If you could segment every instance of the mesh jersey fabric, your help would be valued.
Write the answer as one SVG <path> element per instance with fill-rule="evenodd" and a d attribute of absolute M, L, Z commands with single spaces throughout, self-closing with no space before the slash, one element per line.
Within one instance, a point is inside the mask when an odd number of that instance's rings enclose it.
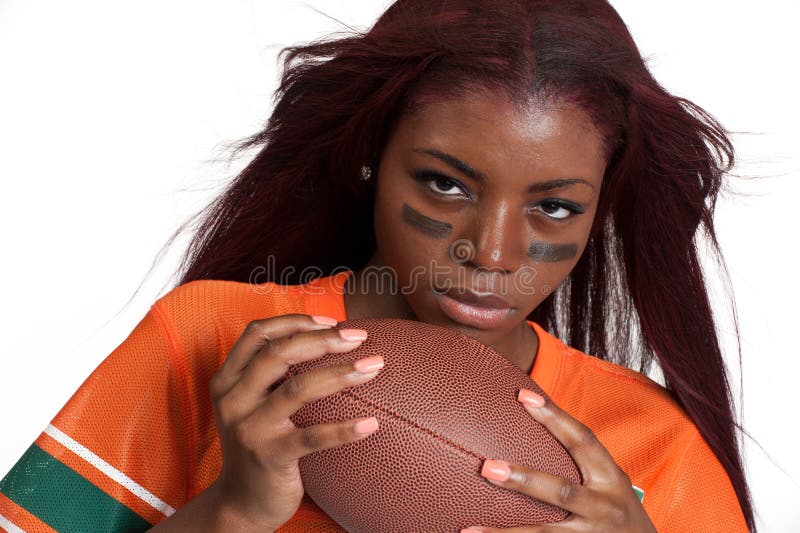
<path fill-rule="evenodd" d="M 204 279 L 179 286 L 156 301 L 128 337 L 99 365 L 14 466 L 0 482 L 0 528 L 11 531 L 143 531 L 167 517 L 217 479 L 222 457 L 207 385 L 249 321 L 289 313 L 324 315 L 346 320 L 342 286 L 352 271 L 347 270 L 300 285 L 254 284 Z M 592 429 L 636 487 L 643 491 L 642 504 L 659 532 L 747 532 L 743 514 L 727 474 L 694 425 L 663 387 L 637 372 L 587 355 L 566 345 L 529 320 L 540 341 L 531 376 L 559 406 Z M 306 496 L 294 516 L 276 531 L 280 533 L 331 533 L 343 530 Z"/>

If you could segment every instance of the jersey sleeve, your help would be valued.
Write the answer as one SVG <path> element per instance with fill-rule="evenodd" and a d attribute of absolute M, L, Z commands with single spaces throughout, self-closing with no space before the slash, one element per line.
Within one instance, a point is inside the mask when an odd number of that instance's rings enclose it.
<path fill-rule="evenodd" d="M 0 530 L 17 531 L 145 531 L 174 512 L 186 499 L 187 466 L 192 460 L 184 452 L 188 429 L 182 413 L 182 380 L 174 368 L 171 344 L 165 317 L 155 304 L 128 337 L 96 368 L 42 433 L 0 482 Z"/>
<path fill-rule="evenodd" d="M 655 524 L 658 531 L 662 533 L 673 533 L 695 531 L 723 531 L 733 533 L 747 533 L 749 530 L 732 484 L 725 470 L 702 436 L 698 433 L 687 449 L 685 457 L 673 483 L 672 497 L 661 524 Z"/>

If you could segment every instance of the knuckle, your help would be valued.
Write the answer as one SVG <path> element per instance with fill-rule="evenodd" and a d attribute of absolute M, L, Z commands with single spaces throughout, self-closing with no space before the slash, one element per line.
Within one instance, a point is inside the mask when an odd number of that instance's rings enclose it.
<path fill-rule="evenodd" d="M 287 368 L 294 363 L 287 358 L 286 338 L 282 338 L 270 341 L 261 348 L 259 357 L 272 358 L 278 358 L 285 364 Z"/>
<path fill-rule="evenodd" d="M 234 425 L 230 430 L 231 437 L 235 443 L 246 448 L 249 443 L 251 432 L 246 424 L 243 422 Z"/>
<path fill-rule="evenodd" d="M 210 397 L 214 400 L 220 398 L 224 392 L 222 386 L 221 377 L 219 372 L 212 376 L 209 382 L 209 391 Z"/>
<path fill-rule="evenodd" d="M 300 339 L 293 334 L 291 334 L 275 340 L 271 342 L 269 346 L 265 348 L 265 357 L 273 358 L 277 360 L 288 370 L 293 366 L 302 362 L 306 359 L 304 353 L 305 351 L 300 344 Z"/>
<path fill-rule="evenodd" d="M 290 398 L 304 397 L 309 389 L 310 381 L 307 374 L 298 374 L 287 380 L 282 387 L 281 387 L 285 397 Z"/>
<path fill-rule="evenodd" d="M 249 336 L 262 337 L 267 343 L 271 340 L 268 334 L 267 328 L 268 320 L 270 319 L 260 319 L 251 321 L 246 325 L 245 330 L 245 334 Z"/>
<path fill-rule="evenodd" d="M 599 442 L 594 432 L 584 425 L 581 425 L 579 432 L 577 441 L 577 445 L 579 448 L 586 449 L 596 446 Z"/>
<path fill-rule="evenodd" d="M 216 410 L 219 418 L 223 425 L 227 426 L 230 425 L 233 420 L 234 407 L 232 399 L 228 396 L 223 396 L 216 401 Z"/>
<path fill-rule="evenodd" d="M 294 337 L 293 333 L 283 337 L 268 340 L 264 345 L 261 350 L 268 354 L 274 355 L 278 355 L 285 354 L 287 350 L 287 345 Z"/>
<path fill-rule="evenodd" d="M 300 436 L 301 443 L 304 448 L 310 451 L 315 451 L 323 448 L 324 442 L 323 436 L 319 430 L 313 427 L 304 429 L 301 431 Z"/>
<path fill-rule="evenodd" d="M 519 478 L 518 482 L 520 486 L 525 492 L 534 491 L 538 488 L 538 484 L 535 475 L 533 475 L 529 472 L 524 472 Z"/>
<path fill-rule="evenodd" d="M 617 476 L 618 476 L 617 480 L 621 483 L 626 485 L 627 486 L 632 486 L 633 484 L 631 479 L 626 472 L 621 469 L 622 468 L 617 468 Z"/>
<path fill-rule="evenodd" d="M 335 377 L 350 377 L 359 375 L 358 371 L 354 368 L 354 362 L 350 362 L 348 363 L 343 363 L 335 366 L 331 369 Z"/>
<path fill-rule="evenodd" d="M 324 331 L 324 340 L 326 347 L 331 350 L 334 350 L 341 347 L 342 344 L 345 339 L 341 335 L 338 329 L 332 329 Z"/>
<path fill-rule="evenodd" d="M 341 422 L 338 427 L 336 436 L 339 442 L 342 443 L 358 440 L 361 438 L 354 430 L 354 423 L 351 421 Z"/>
<path fill-rule="evenodd" d="M 627 509 L 621 506 L 609 506 L 606 511 L 606 520 L 610 525 L 616 529 L 618 528 L 622 528 L 628 525 L 629 517 Z"/>
<path fill-rule="evenodd" d="M 244 331 L 245 334 L 253 335 L 257 334 L 260 328 L 260 320 L 252 320 L 246 324 Z"/>
<path fill-rule="evenodd" d="M 567 506 L 571 505 L 574 501 L 577 495 L 577 487 L 571 483 L 562 483 L 559 487 L 557 492 L 557 496 L 558 500 L 562 506 Z"/>

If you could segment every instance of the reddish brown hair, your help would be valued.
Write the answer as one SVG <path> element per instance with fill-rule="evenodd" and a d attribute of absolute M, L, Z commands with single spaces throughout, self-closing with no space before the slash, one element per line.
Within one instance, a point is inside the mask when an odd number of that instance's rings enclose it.
<path fill-rule="evenodd" d="M 646 372 L 657 359 L 667 387 L 695 423 L 729 475 L 749 526 L 755 531 L 753 511 L 738 446 L 732 397 L 698 254 L 698 235 L 704 235 L 727 280 L 713 225 L 714 204 L 725 174 L 734 164 L 734 151 L 725 130 L 712 116 L 688 100 L 669 94 L 651 75 L 620 15 L 605 0 L 400 0 L 393 4 L 369 31 L 284 49 L 284 70 L 273 112 L 264 130 L 240 142 L 234 153 L 261 146 L 251 162 L 206 210 L 181 265 L 180 284 L 200 279 L 295 283 L 310 281 L 301 272 L 317 277 L 342 268 L 361 269 L 375 249 L 372 190 L 359 181 L 360 166 L 377 162 L 397 118 L 409 109 L 477 87 L 493 89 L 517 100 L 566 101 L 581 106 L 604 134 L 609 162 L 589 243 L 571 275 L 529 317 L 581 351 Z M 268 256 L 276 262 L 264 275 Z M 269 278 L 274 273 L 285 275 L 279 281 Z"/>

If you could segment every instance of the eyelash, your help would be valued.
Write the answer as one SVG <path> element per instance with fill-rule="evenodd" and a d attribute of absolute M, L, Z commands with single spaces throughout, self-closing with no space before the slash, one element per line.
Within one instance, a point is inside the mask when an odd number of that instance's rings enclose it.
<path fill-rule="evenodd" d="M 468 199 L 472 199 L 472 195 L 467 191 L 466 187 L 457 180 L 436 172 L 426 171 L 418 171 L 415 174 L 417 180 L 426 186 L 429 191 L 436 195 L 444 197 L 459 196 L 456 194 L 448 194 L 438 192 L 431 187 L 430 184 L 438 181 L 442 181 L 452 186 L 459 188 Z M 570 211 L 569 215 L 562 218 L 554 217 L 544 212 L 541 212 L 547 219 L 557 223 L 565 222 L 585 212 L 585 209 L 574 203 L 559 199 L 546 199 L 538 203 L 534 208 L 545 205 L 559 207 Z"/>
<path fill-rule="evenodd" d="M 568 221 L 577 216 L 585 212 L 583 208 L 571 202 L 557 199 L 547 199 L 540 202 L 536 207 L 543 205 L 549 205 L 568 210 L 570 213 L 568 216 L 561 218 L 554 217 L 545 213 L 543 213 L 547 218 L 556 222 L 559 223 Z"/>
<path fill-rule="evenodd" d="M 418 181 L 426 185 L 429 190 L 433 193 L 444 197 L 457 196 L 456 194 L 448 194 L 439 192 L 431 188 L 429 184 L 440 180 L 458 188 L 459 188 L 468 199 L 472 199 L 472 196 L 464 185 L 458 181 L 454 179 L 438 173 L 429 171 L 419 171 L 415 173 L 415 175 Z"/>

